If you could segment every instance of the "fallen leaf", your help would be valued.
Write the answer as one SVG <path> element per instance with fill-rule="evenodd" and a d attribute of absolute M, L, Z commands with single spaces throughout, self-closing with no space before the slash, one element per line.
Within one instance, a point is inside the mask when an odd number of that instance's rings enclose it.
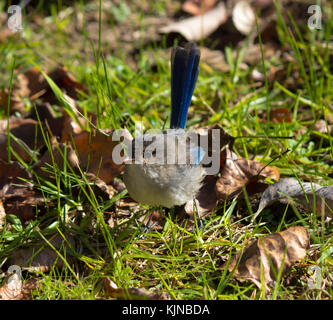
<path fill-rule="evenodd" d="M 112 280 L 107 277 L 105 278 L 104 279 L 104 289 L 106 296 L 122 300 L 170 300 L 170 296 L 166 293 L 156 293 L 146 290 L 148 289 L 142 288 L 118 288 L 118 287 Z"/>
<path fill-rule="evenodd" d="M 236 29 L 241 33 L 245 35 L 248 35 L 254 27 L 255 25 L 255 14 L 249 2 L 247 1 L 241 1 L 237 2 L 233 9 L 232 14 L 232 20 Z"/>
<path fill-rule="evenodd" d="M 285 107 L 283 108 L 275 108 L 270 110 L 270 119 L 272 122 L 279 123 L 285 122 L 288 123 L 292 122 L 291 114 L 289 109 Z"/>
<path fill-rule="evenodd" d="M 45 272 L 48 272 L 52 266 L 59 268 L 63 268 L 64 262 L 58 254 L 47 244 L 43 242 L 27 248 L 18 249 L 10 256 L 6 262 L 6 264 L 11 265 L 16 265 L 20 266 L 22 270 Z M 69 246 L 67 240 L 73 248 L 75 245 L 75 241 L 73 237 L 69 234 L 65 234 L 65 239 L 59 234 L 51 236 L 48 240 L 52 245 L 54 247 L 64 255 L 68 264 L 73 264 L 73 258 L 68 252 Z"/>
<path fill-rule="evenodd" d="M 324 187 L 314 183 L 306 182 L 301 182 L 294 178 L 284 178 L 274 184 L 269 186 L 264 192 L 261 198 L 258 209 L 253 217 L 253 221 L 257 217 L 264 208 L 277 201 L 285 200 L 292 201 L 294 199 L 298 200 L 305 209 L 312 211 L 313 210 L 314 200 L 316 205 L 316 214 L 321 215 L 323 214 L 327 216 L 333 217 L 333 185 Z"/>
<path fill-rule="evenodd" d="M 112 132 L 107 132 L 104 134 L 100 131 L 94 130 L 90 133 L 85 131 L 75 136 L 73 139 L 74 144 L 77 151 L 79 160 L 81 165 L 86 171 L 94 174 L 106 183 L 110 183 L 114 178 L 118 176 L 123 169 L 123 164 L 116 164 L 113 160 L 113 148 L 120 142 L 112 140 Z"/>
<path fill-rule="evenodd" d="M 90 188 L 92 188 L 93 192 L 96 197 L 100 197 L 105 200 L 109 200 L 115 195 L 117 191 L 115 189 L 112 185 L 107 185 L 104 181 L 97 177 L 92 173 L 86 173 L 85 176 L 90 183 L 91 183 Z"/>
<path fill-rule="evenodd" d="M 58 101 L 49 85 L 40 72 L 35 66 L 26 71 L 17 75 L 17 81 L 14 81 L 13 87 L 10 99 L 10 115 L 16 112 L 25 113 L 25 107 L 24 98 L 28 98 L 31 102 L 39 98 L 43 101 L 53 104 L 57 104 Z M 78 99 L 78 91 L 87 92 L 86 88 L 81 84 L 63 67 L 58 67 L 51 72 L 47 72 L 47 74 L 55 83 L 59 88 L 69 96 L 74 99 Z M 8 98 L 9 94 L 8 88 L 0 92 L 0 105 L 7 111 Z"/>
<path fill-rule="evenodd" d="M 6 214 L 12 214 L 17 216 L 21 221 L 25 221 L 33 219 L 37 214 L 42 214 L 45 209 L 45 205 L 49 201 L 45 199 L 41 192 L 32 188 L 28 186 L 23 186 L 11 185 L 6 191 L 3 198 L 3 203 L 5 208 Z M 50 208 L 51 205 L 52 204 L 48 204 Z"/>
<path fill-rule="evenodd" d="M 64 129 L 64 125 L 66 114 L 62 116 L 56 116 L 56 115 L 50 103 L 46 102 L 35 102 L 35 108 L 33 108 L 23 117 L 26 119 L 31 119 L 36 121 L 40 121 L 45 132 L 48 132 L 51 136 L 61 137 L 62 133 Z"/>
<path fill-rule="evenodd" d="M 254 7 L 255 8 L 266 9 L 268 7 L 272 7 L 274 4 L 273 0 L 256 0 L 252 1 L 252 3 Z"/>
<path fill-rule="evenodd" d="M 36 98 L 45 93 L 47 86 L 45 81 L 37 68 L 33 67 L 24 72 L 17 75 L 17 80 L 14 82 L 10 100 L 10 115 L 16 112 L 25 113 L 25 104 L 23 99 L 31 96 Z M 0 103 L 4 108 L 7 112 L 7 107 L 9 93 L 7 88 L 1 92 L 0 99 Z M 40 93 L 39 95 L 36 93 Z"/>
<path fill-rule="evenodd" d="M 9 129 L 11 133 L 17 138 L 23 141 L 31 150 L 35 150 L 41 148 L 45 143 L 41 129 L 38 121 L 32 119 L 28 119 L 15 117 L 10 117 L 9 122 Z M 5 133 L 8 129 L 7 121 L 3 121 L 1 124 L 1 128 L 0 131 Z"/>
<path fill-rule="evenodd" d="M 0 159 L 0 197 L 4 197 L 6 193 L 12 184 L 21 184 L 24 182 L 19 178 L 27 179 L 31 178 L 31 174 L 18 162 L 13 162 L 9 163 Z"/>
<path fill-rule="evenodd" d="M 198 15 L 202 14 L 206 12 L 215 6 L 217 0 L 187 0 L 182 6 L 182 10 L 190 14 L 194 15 Z"/>
<path fill-rule="evenodd" d="M 198 41 L 201 39 L 206 37 L 212 33 L 222 24 L 228 20 L 227 11 L 224 3 L 222 2 L 212 9 L 208 11 L 202 15 L 197 16 L 188 18 L 177 22 L 174 22 L 168 25 L 161 28 L 160 31 L 162 33 L 178 33 L 182 35 L 186 40 L 191 41 Z"/>
<path fill-rule="evenodd" d="M 122 181 L 115 179 L 109 184 L 119 193 L 125 190 L 126 188 L 125 184 Z"/>
<path fill-rule="evenodd" d="M 91 127 L 90 123 L 94 124 L 95 126 L 96 122 L 96 115 L 92 114 L 93 113 L 88 113 L 88 118 L 86 119 L 80 116 L 77 111 L 81 112 L 82 115 L 82 110 L 76 106 L 76 103 L 72 109 L 75 113 L 76 113 L 78 121 L 78 122 L 71 117 L 67 114 L 66 113 L 63 117 L 63 128 L 61 134 L 61 142 L 63 142 L 72 141 L 72 137 L 74 137 L 82 133 L 84 128 L 89 128 Z"/>
<path fill-rule="evenodd" d="M 257 161 L 240 158 L 228 148 L 226 148 L 224 153 L 222 153 L 223 158 L 221 168 L 221 174 L 216 184 L 216 192 L 218 199 L 223 201 L 229 197 L 237 197 L 247 185 L 251 184 L 251 194 L 262 191 L 260 184 L 257 191 L 255 187 L 259 180 L 267 178 L 279 180 L 280 176 L 279 170 L 276 168 L 267 166 Z"/>
<path fill-rule="evenodd" d="M 54 138 L 51 142 L 51 151 L 47 150 L 38 162 L 32 167 L 37 174 L 45 179 L 50 180 L 50 179 L 55 180 L 54 169 L 59 169 L 61 172 L 66 167 L 70 166 L 75 172 L 79 173 L 79 160 L 77 156 L 75 151 L 73 150 L 72 146 L 65 143 L 58 143 Z"/>
<path fill-rule="evenodd" d="M 271 234 L 260 238 L 254 241 L 240 252 L 231 258 L 228 268 L 229 272 L 233 272 L 233 276 L 237 278 L 252 281 L 257 287 L 261 289 L 261 280 L 266 291 L 269 291 L 269 287 L 275 284 L 277 274 L 282 269 L 282 275 L 285 275 L 296 261 L 303 259 L 306 255 L 306 251 L 310 246 L 310 238 L 306 228 L 299 226 L 293 226 L 281 232 Z"/>
<path fill-rule="evenodd" d="M 55 82 L 58 87 L 64 91 L 66 95 L 70 96 L 72 99 L 77 100 L 79 96 L 78 97 L 78 92 L 81 91 L 85 93 L 87 93 L 87 89 L 82 84 L 77 81 L 75 77 L 71 74 L 69 72 L 65 67 L 58 67 L 53 71 L 49 73 L 48 74 L 51 79 Z"/>
<path fill-rule="evenodd" d="M 12 148 L 14 152 L 11 152 L 11 160 L 18 160 L 15 155 L 16 152 L 17 156 L 25 162 L 29 163 L 30 162 L 32 158 L 31 157 L 32 152 L 25 142 L 18 138 L 16 139 L 10 138 L 9 140 L 9 144 L 11 148 Z M 3 133 L 0 133 L 0 160 L 2 160 L 8 162 L 8 135 Z"/>

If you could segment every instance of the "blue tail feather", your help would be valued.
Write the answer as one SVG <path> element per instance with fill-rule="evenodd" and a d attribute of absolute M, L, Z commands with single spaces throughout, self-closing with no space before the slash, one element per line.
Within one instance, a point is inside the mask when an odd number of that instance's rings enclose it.
<path fill-rule="evenodd" d="M 171 113 L 170 128 L 180 128 L 184 129 L 186 124 L 188 109 L 189 108 L 195 85 L 197 79 L 200 56 L 200 51 L 194 42 L 190 42 L 184 48 L 178 47 L 173 48 L 171 60 Z"/>

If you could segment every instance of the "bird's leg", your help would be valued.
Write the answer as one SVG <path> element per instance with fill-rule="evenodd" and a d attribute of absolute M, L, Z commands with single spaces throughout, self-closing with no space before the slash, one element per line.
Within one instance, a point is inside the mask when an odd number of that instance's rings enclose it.
<path fill-rule="evenodd" d="M 197 201 L 195 198 L 193 199 L 195 210 L 193 210 L 193 216 L 194 222 L 195 224 L 193 228 L 193 233 L 196 229 L 197 223 L 198 220 L 199 224 L 198 227 L 198 231 L 200 231 L 202 230 L 204 226 L 202 220 L 200 216 L 200 214 L 197 203 Z"/>
<path fill-rule="evenodd" d="M 152 223 L 151 224 L 153 216 L 153 212 L 158 210 L 161 208 L 155 207 L 150 210 L 147 210 L 147 212 L 144 222 L 146 219 L 148 214 L 148 221 L 143 223 L 144 225 L 145 226 L 141 228 L 143 234 L 138 238 L 143 238 L 145 234 L 146 234 L 153 229 L 153 227 L 157 225 L 158 224 L 158 220 Z"/>

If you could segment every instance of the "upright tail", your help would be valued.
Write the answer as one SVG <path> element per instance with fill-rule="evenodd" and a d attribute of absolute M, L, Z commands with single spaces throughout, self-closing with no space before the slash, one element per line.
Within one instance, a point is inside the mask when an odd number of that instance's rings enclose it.
<path fill-rule="evenodd" d="M 180 128 L 184 129 L 186 124 L 187 116 L 196 81 L 198 76 L 200 55 L 200 51 L 196 44 L 192 42 L 186 44 L 185 48 L 179 47 L 174 47 L 172 51 L 171 62 L 171 113 L 170 128 Z"/>

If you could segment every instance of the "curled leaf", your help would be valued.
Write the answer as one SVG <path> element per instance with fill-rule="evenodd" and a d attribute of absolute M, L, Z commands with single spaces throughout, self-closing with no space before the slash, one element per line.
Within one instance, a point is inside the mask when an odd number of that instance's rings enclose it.
<path fill-rule="evenodd" d="M 234 197 L 240 194 L 244 188 L 251 183 L 251 194 L 262 191 L 261 186 L 258 182 L 260 179 L 269 178 L 276 180 L 278 180 L 280 176 L 279 170 L 277 168 L 266 166 L 259 162 L 240 158 L 228 148 L 226 148 L 225 153 L 221 153 L 224 159 L 224 164 L 221 169 L 221 175 L 216 184 L 216 189 L 217 197 L 222 201 L 229 197 Z"/>
<path fill-rule="evenodd" d="M 7 192 L 12 185 L 15 184 L 23 183 L 23 181 L 19 178 L 27 179 L 31 177 L 31 175 L 19 162 L 13 161 L 9 163 L 0 159 L 0 197 L 4 197 Z"/>
<path fill-rule="evenodd" d="M 232 20 L 236 29 L 241 33 L 245 35 L 249 34 L 254 26 L 255 24 L 255 14 L 248 1 L 240 1 L 238 2 L 237 2 L 233 9 L 232 16 Z"/>
<path fill-rule="evenodd" d="M 298 226 L 287 228 L 283 231 L 259 238 L 246 247 L 240 252 L 231 258 L 228 268 L 230 272 L 234 271 L 233 276 L 240 279 L 250 280 L 260 288 L 262 282 L 267 292 L 269 290 L 269 286 L 274 284 L 277 278 L 279 271 L 281 271 L 283 275 L 287 273 L 295 262 L 304 258 L 310 245 L 310 239 L 307 231 L 304 227 Z"/>
<path fill-rule="evenodd" d="M 292 201 L 295 200 L 299 201 L 304 208 L 313 211 L 315 203 L 315 211 L 318 216 L 322 214 L 333 217 L 333 185 L 324 187 L 314 183 L 306 182 L 301 182 L 294 178 L 285 178 L 272 185 L 271 185 L 266 189 L 261 198 L 258 209 L 253 218 L 253 220 L 257 217 L 264 208 L 277 201 L 286 200 Z"/>
<path fill-rule="evenodd" d="M 224 3 L 222 2 L 212 9 L 206 12 L 205 14 L 189 18 L 176 22 L 170 24 L 160 29 L 161 33 L 170 33 L 172 32 L 181 34 L 183 37 L 189 41 L 197 41 L 208 36 L 208 35 L 212 33 L 222 24 L 227 21 L 227 11 Z"/>

